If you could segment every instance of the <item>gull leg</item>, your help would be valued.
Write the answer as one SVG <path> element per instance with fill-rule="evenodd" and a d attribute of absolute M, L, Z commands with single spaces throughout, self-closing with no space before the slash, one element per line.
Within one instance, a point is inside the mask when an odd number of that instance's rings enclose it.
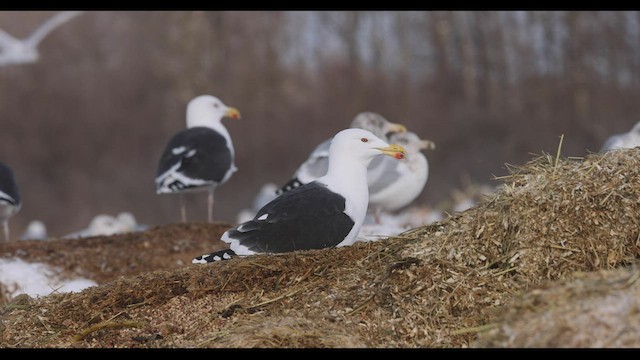
<path fill-rule="evenodd" d="M 180 200 L 181 214 L 181 218 L 183 223 L 187 222 L 186 208 L 185 203 L 184 195 L 183 193 L 179 193 Z"/>
<path fill-rule="evenodd" d="M 208 201 L 208 222 L 211 223 L 213 222 L 213 211 L 214 195 L 214 191 L 212 187 L 210 190 L 209 188 Z"/>
<path fill-rule="evenodd" d="M 380 217 L 381 209 L 378 207 L 376 207 L 374 211 L 374 214 L 375 224 L 379 225 L 381 224 Z"/>
<path fill-rule="evenodd" d="M 9 242 L 10 241 L 9 234 L 9 229 L 8 220 L 5 220 L 2 222 L 4 235 L 5 242 Z"/>

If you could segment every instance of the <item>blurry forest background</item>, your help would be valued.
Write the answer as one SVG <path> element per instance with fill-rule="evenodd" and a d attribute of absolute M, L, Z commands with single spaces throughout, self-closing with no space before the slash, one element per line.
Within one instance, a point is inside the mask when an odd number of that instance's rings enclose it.
<path fill-rule="evenodd" d="M 267 182 L 283 184 L 317 144 L 341 130 L 361 111 L 374 111 L 437 143 L 434 151 L 425 152 L 430 162 L 430 176 L 424 192 L 415 204 L 434 206 L 450 197 L 452 191 L 472 183 L 498 184 L 492 177 L 507 174 L 505 163 L 522 164 L 543 151 L 554 154 L 564 133 L 563 156 L 583 156 L 598 150 L 609 135 L 628 131 L 640 118 L 640 13 L 628 11 L 397 11 L 310 12 L 264 11 L 88 11 L 55 29 L 39 46 L 40 58 L 36 63 L 0 66 L 0 160 L 12 167 L 23 194 L 23 210 L 10 220 L 14 238 L 18 236 L 32 219 L 44 220 L 51 235 L 58 236 L 86 227 L 95 214 L 131 211 L 142 224 L 157 225 L 179 221 L 178 196 L 155 194 L 154 180 L 159 156 L 170 137 L 185 126 L 185 106 L 192 97 L 209 93 L 241 111 L 241 120 L 224 119 L 236 147 L 238 172 L 216 191 L 215 219 L 234 223 L 238 211 L 249 206 L 260 187 Z M 0 28 L 21 39 L 57 12 L 53 11 L 0 11 Z M 188 197 L 189 220 L 206 220 L 206 194 Z"/>

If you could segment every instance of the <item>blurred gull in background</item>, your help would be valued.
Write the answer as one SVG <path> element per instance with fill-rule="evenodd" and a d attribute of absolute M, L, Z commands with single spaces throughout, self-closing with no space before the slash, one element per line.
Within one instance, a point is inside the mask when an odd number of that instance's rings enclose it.
<path fill-rule="evenodd" d="M 261 188 L 258 193 L 253 200 L 252 207 L 244 209 L 239 212 L 235 221 L 239 224 L 249 221 L 254 218 L 260 209 L 277 197 L 276 191 L 278 190 L 278 186 L 273 183 L 265 183 Z"/>
<path fill-rule="evenodd" d="M 58 13 L 40 25 L 30 36 L 25 39 L 20 40 L 12 36 L 0 28 L 0 66 L 33 63 L 37 62 L 39 58 L 39 53 L 37 47 L 44 38 L 56 28 L 70 20 L 74 17 L 82 13 L 82 11 L 64 11 Z"/>
<path fill-rule="evenodd" d="M 305 162 L 296 170 L 292 179 L 280 188 L 278 195 L 291 189 L 310 182 L 327 174 L 329 159 L 329 150 L 332 139 L 327 139 L 315 148 Z M 350 124 L 350 128 L 358 128 L 367 130 L 386 142 L 390 142 L 388 136 L 397 132 L 405 132 L 406 128 L 404 125 L 390 122 L 380 115 L 372 112 L 362 112 L 355 117 Z M 379 157 L 374 159 L 368 167 L 368 172 L 374 171 L 379 165 L 384 157 Z"/>
<path fill-rule="evenodd" d="M 133 215 L 128 212 L 122 212 L 116 217 L 106 214 L 100 214 L 95 216 L 91 221 L 88 227 L 82 230 L 65 235 L 64 238 L 80 238 L 96 236 L 105 236 L 145 230 L 148 227 L 144 225 L 138 225 Z"/>
<path fill-rule="evenodd" d="M 389 141 L 405 148 L 407 152 L 406 157 L 400 161 L 388 158 L 382 158 L 375 174 L 371 169 L 368 173 L 369 199 L 369 210 L 373 211 L 378 221 L 380 212 L 385 211 L 396 211 L 405 207 L 415 200 L 422 192 L 427 181 L 429 173 L 429 167 L 427 159 L 420 150 L 435 149 L 435 144 L 431 141 L 422 139 L 412 131 L 390 134 Z"/>
<path fill-rule="evenodd" d="M 32 220 L 28 225 L 25 231 L 21 236 L 21 240 L 48 240 L 47 230 L 45 225 L 43 221 L 37 220 Z"/>
<path fill-rule="evenodd" d="M 629 132 L 621 134 L 614 135 L 608 138 L 602 147 L 600 151 L 601 152 L 618 149 L 631 148 L 635 147 L 640 146 L 640 121 L 634 125 L 634 126 Z"/>

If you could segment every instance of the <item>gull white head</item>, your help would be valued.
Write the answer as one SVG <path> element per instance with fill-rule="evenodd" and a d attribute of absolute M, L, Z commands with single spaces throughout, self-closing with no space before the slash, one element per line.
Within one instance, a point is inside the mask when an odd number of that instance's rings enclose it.
<path fill-rule="evenodd" d="M 386 138 L 390 133 L 405 132 L 407 131 L 405 125 L 390 122 L 382 116 L 373 112 L 361 112 L 352 120 L 351 127 L 354 128 L 358 128 L 370 131 L 376 136 L 382 138 Z"/>
<path fill-rule="evenodd" d="M 214 128 L 219 123 L 223 117 L 229 117 L 233 119 L 240 119 L 240 112 L 235 108 L 226 106 L 222 101 L 215 97 L 210 95 L 201 95 L 191 100 L 187 107 L 187 128 L 199 126 Z"/>
<path fill-rule="evenodd" d="M 429 140 L 422 139 L 416 134 L 412 132 L 404 132 L 402 133 L 394 133 L 390 135 L 389 140 L 395 144 L 399 145 L 405 148 L 408 153 L 416 153 L 422 150 L 431 150 L 435 149 L 435 143 Z"/>
<path fill-rule="evenodd" d="M 361 129 L 352 128 L 343 130 L 338 133 L 333 137 L 330 148 L 330 158 L 329 171 L 338 163 L 360 163 L 366 168 L 376 155 L 385 155 L 394 157 L 401 160 L 406 154 L 405 149 L 400 146 L 392 144 L 391 145 L 379 138 L 369 131 Z"/>

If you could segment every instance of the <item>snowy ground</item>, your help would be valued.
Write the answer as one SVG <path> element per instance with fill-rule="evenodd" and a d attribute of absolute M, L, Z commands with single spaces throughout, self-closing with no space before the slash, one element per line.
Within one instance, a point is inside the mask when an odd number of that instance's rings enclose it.
<path fill-rule="evenodd" d="M 368 214 L 358 236 L 359 241 L 373 241 L 392 236 L 398 235 L 408 230 L 427 225 L 440 220 L 444 219 L 444 215 L 440 212 L 426 207 L 411 207 L 397 214 L 382 213 L 378 214 L 378 220 L 376 220 L 373 214 Z"/>
<path fill-rule="evenodd" d="M 61 278 L 59 275 L 61 271 L 48 265 L 41 263 L 28 263 L 18 258 L 0 258 L 0 283 L 4 284 L 10 298 L 14 297 L 20 294 L 27 294 L 32 297 L 49 295 L 53 292 L 75 292 L 80 291 L 88 287 L 97 285 L 97 283 L 91 280 L 82 278 L 68 279 Z"/>
<path fill-rule="evenodd" d="M 33 297 L 48 295 L 53 292 L 73 292 L 80 291 L 88 287 L 98 285 L 95 281 L 83 278 L 69 279 L 60 277 L 61 270 L 43 263 L 29 263 L 17 258 L 0 258 L 0 281 L 8 292 L 6 295 L 11 298 L 21 294 L 26 294 Z M 103 214 L 97 215 L 86 229 L 66 236 L 70 238 L 85 237 L 103 235 L 110 235 L 132 231 L 140 231 L 144 229 L 139 227 L 131 213 L 123 212 L 116 217 Z M 45 224 L 35 219 L 20 238 L 24 240 L 48 240 Z"/>

